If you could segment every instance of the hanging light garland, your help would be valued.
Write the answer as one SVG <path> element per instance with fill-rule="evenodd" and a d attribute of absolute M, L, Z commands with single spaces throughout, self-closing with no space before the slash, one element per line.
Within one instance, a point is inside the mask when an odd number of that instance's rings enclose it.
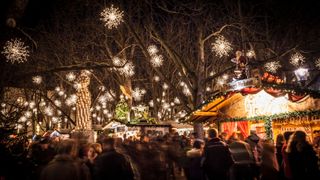
<path fill-rule="evenodd" d="M 2 54 L 6 57 L 7 61 L 7 62 L 11 62 L 12 64 L 17 63 L 23 63 L 27 61 L 27 57 L 29 56 L 29 47 L 24 44 L 20 39 L 11 39 L 11 40 L 6 42 L 2 52 Z"/>
<path fill-rule="evenodd" d="M 111 7 L 108 7 L 103 10 L 100 15 L 101 15 L 101 18 L 100 18 L 105 24 L 105 26 L 109 29 L 117 28 L 124 20 L 123 21 L 124 12 L 122 11 L 118 8 L 111 5 Z"/>

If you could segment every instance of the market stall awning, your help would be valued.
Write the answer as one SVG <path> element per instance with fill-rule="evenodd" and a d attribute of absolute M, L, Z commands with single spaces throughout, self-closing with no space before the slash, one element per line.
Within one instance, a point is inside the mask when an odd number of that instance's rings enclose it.
<path fill-rule="evenodd" d="M 193 112 L 188 121 L 189 122 L 193 123 L 196 122 L 203 122 L 211 120 L 215 120 L 217 118 L 219 114 L 219 110 L 224 107 L 237 100 L 241 98 L 243 98 L 242 97 L 241 93 L 229 93 L 229 94 L 222 96 L 219 97 L 202 107 L 201 109 L 194 112 Z"/>

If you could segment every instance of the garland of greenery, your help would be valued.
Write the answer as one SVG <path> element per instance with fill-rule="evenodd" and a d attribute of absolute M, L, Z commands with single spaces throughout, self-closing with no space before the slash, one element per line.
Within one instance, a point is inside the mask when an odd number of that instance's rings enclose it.
<path fill-rule="evenodd" d="M 277 90 L 281 90 L 287 93 L 292 93 L 300 95 L 308 94 L 310 97 L 315 98 L 320 98 L 320 91 L 318 90 L 314 90 L 306 88 L 302 88 L 302 87 L 291 84 L 281 84 L 271 83 L 264 81 L 261 82 L 261 87 L 259 88 L 272 88 Z M 210 97 L 206 100 L 201 103 L 201 104 L 197 106 L 193 112 L 200 110 L 201 110 L 202 107 L 219 98 L 223 96 L 226 96 L 229 92 L 223 91 L 225 92 L 219 92 Z M 190 118 L 192 112 L 188 114 L 182 119 L 179 121 L 183 122 L 188 121 L 186 120 Z M 237 92 L 239 91 L 234 91 Z"/>
<path fill-rule="evenodd" d="M 320 117 L 320 110 L 308 110 L 304 111 L 299 111 L 283 113 L 276 114 L 268 116 L 263 116 L 247 117 L 243 117 L 229 118 L 221 120 L 219 121 L 222 122 L 227 122 L 246 121 L 264 121 L 264 125 L 266 130 L 267 137 L 270 139 L 272 139 L 272 121 L 274 120 L 283 119 L 296 118 L 309 116 L 310 117 Z"/>

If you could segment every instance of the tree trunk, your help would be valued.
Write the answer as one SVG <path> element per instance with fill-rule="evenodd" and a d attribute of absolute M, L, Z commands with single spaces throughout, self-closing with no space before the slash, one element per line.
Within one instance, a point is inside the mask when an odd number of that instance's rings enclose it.
<path fill-rule="evenodd" d="M 90 79 L 89 75 L 87 71 L 82 71 L 79 78 L 78 82 L 79 82 L 81 86 L 77 91 L 77 97 L 78 97 L 76 105 L 76 129 L 85 130 L 91 130 L 92 128 L 91 114 L 90 110 L 91 106 L 91 95 L 89 90 L 88 87 L 90 83 Z"/>
<path fill-rule="evenodd" d="M 205 88 L 203 83 L 202 83 L 205 78 L 205 56 L 204 47 L 203 34 L 201 30 L 200 29 L 199 38 L 199 59 L 197 73 L 198 71 L 198 79 L 194 94 L 196 94 L 195 98 L 194 96 L 195 102 L 195 107 L 198 107 L 203 102 L 205 93 Z M 197 136 L 197 138 L 199 138 L 203 139 L 204 137 L 204 132 L 202 123 L 195 123 L 194 126 L 194 131 L 196 132 Z"/>

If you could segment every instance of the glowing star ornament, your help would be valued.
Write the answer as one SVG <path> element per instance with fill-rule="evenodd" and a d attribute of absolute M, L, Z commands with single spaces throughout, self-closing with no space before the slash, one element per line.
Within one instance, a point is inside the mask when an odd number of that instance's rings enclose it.
<path fill-rule="evenodd" d="M 274 73 L 278 72 L 277 71 L 281 66 L 280 62 L 278 61 L 272 61 L 274 62 L 269 62 L 264 65 L 265 69 L 269 72 Z"/>
<path fill-rule="evenodd" d="M 3 49 L 2 54 L 6 57 L 7 61 L 7 62 L 11 62 L 12 64 L 17 63 L 23 63 L 27 61 L 27 57 L 29 56 L 29 52 L 28 48 L 30 48 L 23 43 L 20 39 L 13 39 L 11 40 L 6 42 L 6 43 Z"/>
<path fill-rule="evenodd" d="M 154 67 L 161 67 L 163 63 L 164 59 L 163 61 L 163 56 L 161 55 L 154 55 L 156 56 L 152 56 L 150 62 L 151 60 L 151 65 Z"/>
<path fill-rule="evenodd" d="M 152 56 L 156 55 L 159 51 L 156 45 L 150 45 L 147 49 L 147 50 L 150 55 L 151 56 Z"/>
<path fill-rule="evenodd" d="M 32 79 L 33 83 L 36 84 L 41 84 L 43 80 L 41 76 L 33 76 Z"/>
<path fill-rule="evenodd" d="M 297 52 L 293 54 L 290 59 L 290 63 L 295 66 L 297 67 L 301 65 L 305 62 L 305 58 L 301 53 Z"/>
<path fill-rule="evenodd" d="M 70 72 L 66 74 L 66 79 L 71 82 L 75 80 L 76 78 L 75 74 L 72 72 Z"/>
<path fill-rule="evenodd" d="M 227 56 L 230 51 L 232 50 L 231 43 L 226 40 L 223 36 L 219 36 L 213 44 L 212 42 L 212 51 L 216 53 L 216 55 L 220 57 Z"/>
<path fill-rule="evenodd" d="M 316 60 L 315 65 L 319 70 L 320 68 L 320 58 Z"/>
<path fill-rule="evenodd" d="M 119 73 L 127 77 L 132 77 L 135 73 L 134 69 L 135 67 L 132 62 L 129 62 L 125 64 L 123 68 L 119 68 Z"/>
<path fill-rule="evenodd" d="M 132 96 L 134 100 L 139 101 L 140 101 L 146 92 L 144 89 L 136 88 L 132 91 Z"/>
<path fill-rule="evenodd" d="M 48 116 L 52 116 L 53 114 L 53 110 L 51 106 L 48 106 L 44 108 L 44 113 Z"/>
<path fill-rule="evenodd" d="M 109 29 L 117 28 L 124 20 L 123 21 L 124 12 L 122 11 L 118 8 L 111 5 L 111 7 L 108 7 L 103 10 L 100 15 L 101 15 L 101 18 L 100 18 L 105 24 L 105 26 Z"/>
<path fill-rule="evenodd" d="M 174 98 L 174 103 L 176 104 L 180 104 L 180 99 L 177 97 Z"/>

